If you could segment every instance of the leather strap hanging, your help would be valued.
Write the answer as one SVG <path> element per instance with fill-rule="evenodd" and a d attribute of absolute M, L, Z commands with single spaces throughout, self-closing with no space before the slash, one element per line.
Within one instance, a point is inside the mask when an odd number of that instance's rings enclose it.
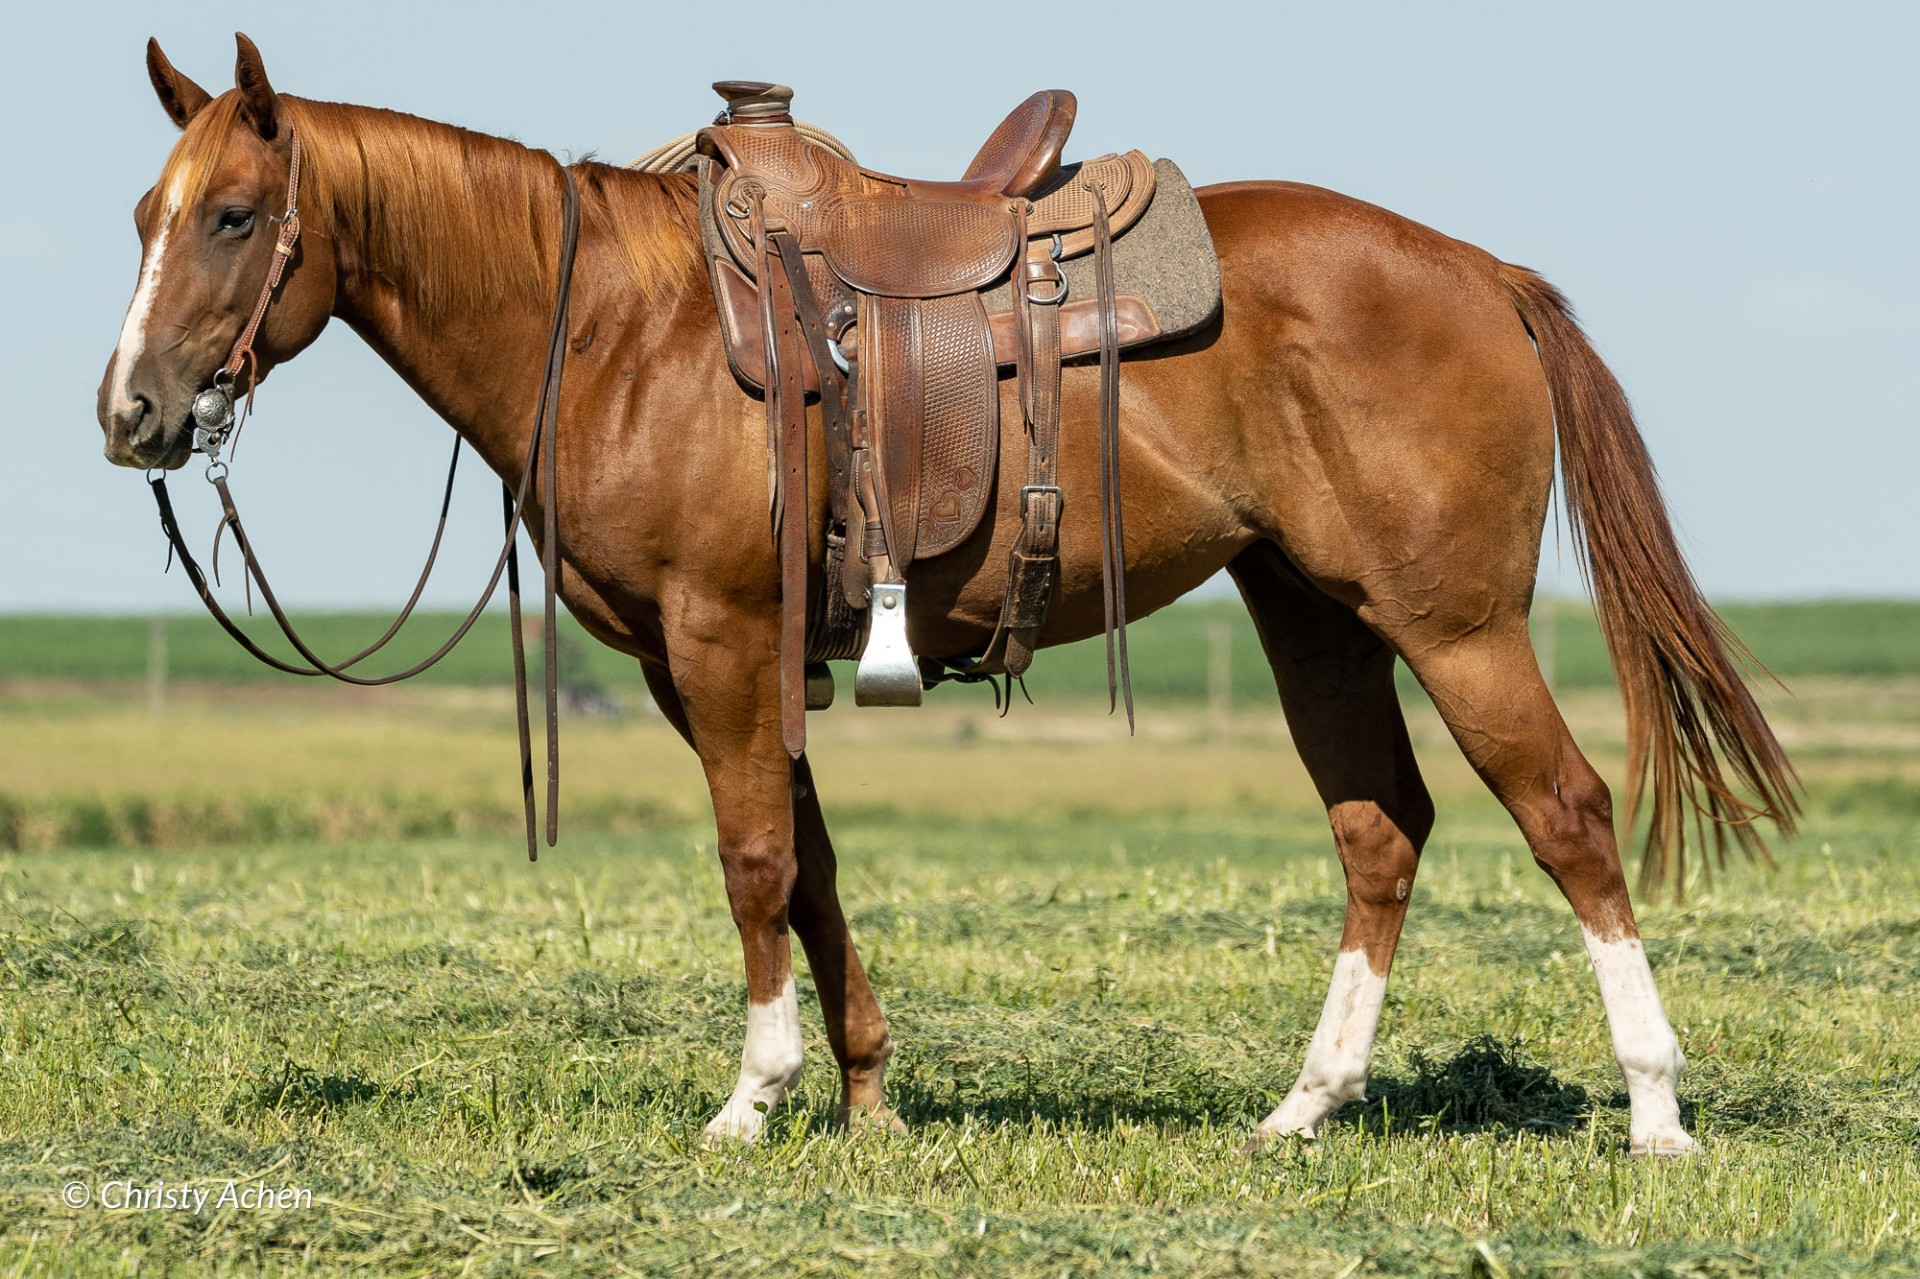
<path fill-rule="evenodd" d="M 807 469 L 808 451 L 800 341 L 793 277 L 805 273 L 793 237 L 767 236 L 762 227 L 764 260 L 778 259 L 780 269 L 768 271 L 762 291 L 770 386 L 766 389 L 769 436 L 775 445 L 777 550 L 781 574 L 780 691 L 783 746 L 795 760 L 805 751 L 806 711 L 804 668 L 807 633 L 807 596 L 810 500 Z"/>
<path fill-rule="evenodd" d="M 1028 482 L 1020 492 L 1021 531 L 1012 550 L 1000 620 L 984 654 L 973 663 L 948 663 L 962 680 L 984 679 L 999 672 L 1018 679 L 1030 668 L 1059 574 L 1058 537 L 1064 497 L 1056 479 L 1062 354 L 1059 310 L 1068 288 L 1056 260 L 1023 257 L 1013 291 L 1017 318 L 1016 386 L 1028 430 Z M 1103 602 L 1111 709 L 1126 706 L 1130 732 L 1135 726 L 1126 633 L 1124 533 L 1121 515 L 1119 448 L 1119 332 L 1110 227 L 1102 184 L 1091 180 L 1086 186 L 1093 203 L 1093 243 L 1100 344 L 1100 398 L 1099 449 Z M 1021 244 L 1026 243 L 1025 208 L 1016 208 Z"/>
<path fill-rule="evenodd" d="M 353 676 L 347 669 L 387 645 L 416 606 L 432 568 L 444 528 L 458 451 L 451 466 L 438 529 L 419 582 L 400 614 L 379 640 L 343 662 L 331 665 L 314 652 L 286 616 L 256 558 L 227 483 L 224 465 L 216 475 L 218 447 L 227 432 L 215 439 L 209 474 L 222 506 L 221 530 L 231 529 L 248 574 L 288 642 L 310 665 L 300 666 L 272 656 L 245 634 L 219 604 L 183 536 L 162 473 L 150 478 L 164 533 L 210 616 L 255 659 L 286 673 L 368 686 L 393 684 L 420 674 L 442 660 L 472 628 L 496 590 L 504 570 L 508 577 L 529 859 L 538 857 L 524 648 L 519 626 L 517 527 L 537 471 L 541 476 L 543 518 L 545 684 L 548 756 L 547 843 L 557 843 L 558 758 L 557 641 L 556 593 L 559 556 L 556 475 L 558 412 L 566 347 L 571 278 L 578 241 L 579 214 L 577 186 L 570 171 L 563 166 L 564 196 L 558 286 L 534 428 L 517 490 L 503 483 L 506 539 L 479 599 L 444 643 L 426 658 L 401 671 L 377 677 Z M 298 137 L 294 138 L 288 212 L 262 297 L 221 373 L 228 376 L 252 358 L 251 345 L 300 232 L 294 207 L 299 175 Z"/>
<path fill-rule="evenodd" d="M 1126 632 L 1125 571 L 1119 452 L 1119 345 L 1112 242 L 1103 185 L 1096 181 L 1086 184 L 1093 199 L 1094 264 L 1100 324 L 1100 435 L 1103 596 L 1110 711 L 1116 707 L 1116 690 L 1124 702 L 1131 732 L 1135 725 Z"/>
<path fill-rule="evenodd" d="M 1059 307 L 1066 295 L 1066 282 L 1056 261 L 1046 257 L 1023 259 L 1015 293 L 1029 317 L 1020 348 L 1018 377 L 1027 429 L 1028 476 L 1020 492 L 1021 532 L 1010 554 L 1007 585 L 999 623 L 979 666 L 1019 678 L 1031 665 L 1058 576 L 1058 538 L 1065 505 L 1057 477 L 1061 360 Z"/>

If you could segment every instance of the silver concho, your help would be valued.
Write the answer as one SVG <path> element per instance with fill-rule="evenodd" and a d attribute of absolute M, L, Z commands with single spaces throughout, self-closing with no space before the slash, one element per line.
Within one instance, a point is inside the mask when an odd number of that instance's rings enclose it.
<path fill-rule="evenodd" d="M 191 411 L 195 426 L 195 450 L 216 457 L 234 420 L 234 404 L 230 395 L 223 387 L 213 386 L 199 392 L 192 402 Z"/>

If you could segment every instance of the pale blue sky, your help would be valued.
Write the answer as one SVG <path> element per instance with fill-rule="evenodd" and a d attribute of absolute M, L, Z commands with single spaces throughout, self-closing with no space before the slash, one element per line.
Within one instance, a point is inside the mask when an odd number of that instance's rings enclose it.
<path fill-rule="evenodd" d="M 238 14 L 282 91 L 398 108 L 572 153 L 624 159 L 711 116 L 713 79 L 769 77 L 795 85 L 799 113 L 834 129 L 875 168 L 956 174 L 999 117 L 1032 88 L 1060 84 L 1081 98 L 1071 157 L 1136 146 L 1178 160 L 1196 183 L 1268 176 L 1314 182 L 1370 200 L 1544 272 L 1567 292 L 1633 398 L 1700 581 L 1718 598 L 1920 593 L 1916 352 L 1920 350 L 1919 6 L 1734 4 L 1048 4 L 723 6 L 768 19 L 718 44 L 705 24 L 722 6 L 330 3 L 229 8 L 171 3 L 13 6 L 0 149 L 9 179 L 0 207 L 0 370 L 17 403 L 1 427 L 16 479 L 0 509 L 0 609 L 142 610 L 194 606 L 184 579 L 159 573 L 165 552 L 140 475 L 104 463 L 92 402 L 139 266 L 130 213 L 174 138 L 145 81 L 143 43 L 157 34 L 176 64 L 214 91 L 229 86 Z M 398 604 L 430 528 L 448 432 L 343 328 L 266 384 L 234 480 L 284 597 L 306 607 Z M 484 574 L 498 513 L 494 485 L 470 471 L 435 603 L 462 603 Z M 212 508 L 188 473 L 179 485 L 196 537 L 212 529 Z M 1547 589 L 1577 590 L 1573 565 L 1543 561 Z M 1083 37 L 1067 28 L 1096 14 L 1101 29 Z"/>

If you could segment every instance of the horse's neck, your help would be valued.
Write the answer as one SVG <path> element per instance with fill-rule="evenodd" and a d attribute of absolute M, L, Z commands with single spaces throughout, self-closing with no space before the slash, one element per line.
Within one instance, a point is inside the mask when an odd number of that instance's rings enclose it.
<path fill-rule="evenodd" d="M 530 439 L 553 318 L 552 283 L 531 292 L 482 288 L 443 289 L 431 307 L 422 301 L 423 288 L 408 272 L 435 268 L 425 245 L 415 254 L 342 241 L 335 246 L 341 273 L 335 311 L 504 477 L 517 477 Z M 621 341 L 641 343 L 640 368 L 653 331 L 685 317 L 653 314 L 643 297 L 623 296 L 605 286 L 621 272 L 607 269 L 607 257 L 620 252 L 591 220 L 583 221 L 568 326 L 574 334 L 594 332 L 599 313 L 609 305 L 619 306 Z M 388 208 L 383 212 L 391 222 L 425 228 L 448 241 L 432 249 L 467 254 L 478 278 L 491 274 L 477 258 L 497 239 L 488 223 L 502 214 L 481 205 L 451 208 L 437 205 L 425 217 L 418 209 Z M 563 203 L 563 180 L 548 155 L 489 138 L 505 150 L 492 159 L 531 166 L 524 186 L 534 191 L 531 210 L 524 204 L 512 212 L 535 221 L 535 240 L 548 243 L 547 254 L 556 258 Z M 402 201 L 411 188 L 398 182 L 379 192 L 382 201 Z M 550 208 L 539 208 L 549 179 L 552 189 Z M 420 123 L 427 131 L 446 127 Z"/>
<path fill-rule="evenodd" d="M 390 268 L 343 271 L 336 312 L 441 416 L 502 476 L 515 472 L 529 436 L 551 316 L 542 309 L 526 305 L 485 308 L 475 303 L 450 308 L 428 320 L 409 293 L 405 278 L 393 279 Z M 449 226 L 448 235 L 463 235 L 465 228 Z"/>

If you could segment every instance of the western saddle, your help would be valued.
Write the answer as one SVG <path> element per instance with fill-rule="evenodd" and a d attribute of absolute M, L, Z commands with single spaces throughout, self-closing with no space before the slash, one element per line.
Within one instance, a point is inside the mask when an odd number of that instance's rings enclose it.
<path fill-rule="evenodd" d="M 805 663 L 858 656 L 855 697 L 860 705 L 919 705 L 923 684 L 1025 674 L 1056 583 L 1063 497 L 1056 474 L 1062 360 L 1097 354 L 1101 373 L 1101 515 L 1110 698 L 1133 714 L 1128 670 L 1118 453 L 1119 351 L 1194 329 L 1218 311 L 1218 271 L 1190 190 L 1170 162 L 1151 163 L 1137 151 L 1062 167 L 1060 156 L 1077 111 L 1073 94 L 1053 89 L 1029 96 L 990 136 L 958 182 L 916 181 L 864 169 L 820 131 L 795 123 L 786 86 L 732 80 L 713 86 L 727 104 L 713 125 L 693 135 L 703 239 L 731 365 L 766 401 L 772 517 L 782 572 L 782 702 L 785 745 L 796 756 L 803 747 L 805 710 L 831 701 L 831 676 Z M 984 654 L 957 662 L 917 661 L 906 639 L 907 574 L 912 563 L 954 550 L 976 530 L 996 488 L 1001 368 L 1011 366 L 1029 459 L 1000 622 Z M 819 400 L 830 491 L 824 592 L 809 610 L 806 396 Z M 1170 325 L 1155 307 L 1153 281 L 1166 275 L 1168 237 L 1188 241 Z M 1125 282 L 1116 283 L 1116 241 L 1134 231 L 1143 245 Z M 1171 231 L 1145 232 L 1142 216 L 1163 204 Z"/>

